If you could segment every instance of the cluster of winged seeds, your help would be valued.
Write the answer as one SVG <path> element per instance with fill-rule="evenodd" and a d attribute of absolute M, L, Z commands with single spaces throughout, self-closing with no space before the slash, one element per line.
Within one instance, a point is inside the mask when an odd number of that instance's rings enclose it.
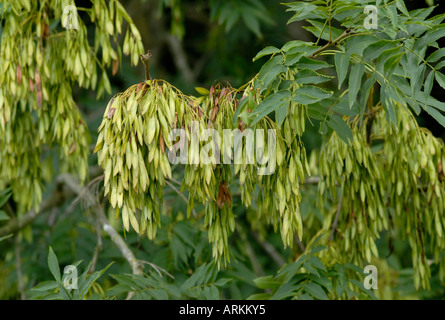
<path fill-rule="evenodd" d="M 334 225 L 334 216 L 338 214 L 335 231 L 334 244 L 331 248 L 330 259 L 334 256 L 341 258 L 340 251 L 349 253 L 345 259 L 361 265 L 364 261 L 371 262 L 372 256 L 379 257 L 375 243 L 382 231 L 390 230 L 390 237 L 407 237 L 412 250 L 412 260 L 415 271 L 415 286 L 429 287 L 430 270 L 429 266 L 431 262 L 426 256 L 432 257 L 437 263 L 444 260 L 442 252 L 445 247 L 444 227 L 445 211 L 445 191 L 444 172 L 445 158 L 443 141 L 424 128 L 419 127 L 414 117 L 406 108 L 399 106 L 397 110 L 397 124 L 389 122 L 383 109 L 377 111 L 373 119 L 365 119 L 363 125 L 358 125 L 358 118 L 350 122 L 353 135 L 353 142 L 349 146 L 334 133 L 320 154 L 320 168 L 322 181 L 319 185 L 319 193 L 324 196 L 328 189 L 332 197 L 339 202 L 339 207 L 332 208 L 328 228 Z M 440 276 L 445 279 L 445 268 L 442 262 L 440 266 Z M 367 121 L 373 121 L 371 131 L 367 130 Z M 405 226 L 403 230 L 395 229 L 394 225 Z M 335 254 L 336 247 L 339 251 Z"/>
<path fill-rule="evenodd" d="M 83 182 L 88 174 L 89 133 L 87 126 L 77 105 L 73 98 L 73 84 L 77 84 L 81 87 L 96 90 L 99 96 L 106 90 L 112 92 L 106 68 L 113 64 L 113 73 L 117 72 L 122 53 L 119 47 L 114 50 L 117 35 L 122 32 L 122 23 L 124 19 L 129 23 L 124 44 L 124 54 L 132 54 L 132 61 L 138 63 L 138 53 L 143 49 L 140 35 L 124 8 L 118 1 L 94 0 L 91 8 L 86 8 L 84 12 L 96 25 L 94 32 L 94 45 L 90 45 L 88 30 L 82 19 L 77 16 L 75 30 L 63 26 L 65 7 L 71 4 L 74 8 L 74 1 L 51 0 L 47 1 L 7 0 L 1 2 L 2 10 L 7 18 L 1 33 L 0 53 L 0 187 L 8 183 L 11 187 L 14 198 L 19 207 L 18 212 L 22 214 L 32 208 L 38 211 L 42 198 L 43 181 L 51 181 L 54 167 L 77 174 Z M 62 21 L 58 25 L 52 21 Z"/>
<path fill-rule="evenodd" d="M 204 206 L 204 226 L 208 229 L 209 241 L 213 243 L 213 254 L 216 259 L 223 257 L 229 261 L 228 242 L 230 233 L 235 230 L 235 218 L 232 208 L 232 198 L 230 187 L 236 177 L 241 189 L 241 201 L 249 208 L 256 193 L 258 209 L 276 229 L 280 227 L 284 244 L 292 246 L 294 234 L 302 235 L 302 224 L 299 209 L 300 200 L 299 183 L 303 181 L 308 170 L 305 150 L 300 140 L 301 116 L 296 110 L 301 107 L 291 102 L 289 115 L 281 126 L 267 117 L 251 126 L 239 119 L 233 121 L 236 110 L 243 99 L 252 99 L 258 104 L 261 98 L 252 87 L 248 86 L 241 92 L 229 86 L 218 83 L 208 91 L 201 88 L 201 97 L 186 96 L 167 82 L 159 80 L 148 80 L 131 87 L 111 99 L 104 114 L 95 150 L 100 164 L 105 169 L 105 194 L 109 196 L 111 207 L 116 209 L 116 218 L 121 215 L 124 227 L 128 232 L 131 225 L 134 230 L 153 239 L 160 224 L 160 208 L 163 202 L 163 188 L 168 180 L 172 178 L 172 165 L 184 164 L 181 192 L 188 191 L 189 196 L 187 214 L 189 218 L 196 201 Z M 243 133 L 252 132 L 237 139 L 235 133 Z M 266 175 L 264 169 L 268 162 L 271 169 Z"/>

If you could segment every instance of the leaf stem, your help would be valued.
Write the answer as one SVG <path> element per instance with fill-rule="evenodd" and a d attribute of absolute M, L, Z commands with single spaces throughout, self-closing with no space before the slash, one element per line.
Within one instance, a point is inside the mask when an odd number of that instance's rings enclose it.
<path fill-rule="evenodd" d="M 149 49 L 146 54 L 141 54 L 141 60 L 143 63 L 145 67 L 145 81 L 151 80 L 150 72 L 149 69 L 150 59 L 152 55 L 151 51 Z"/>
<path fill-rule="evenodd" d="M 308 57 L 311 58 L 315 58 L 321 53 L 329 48 L 334 46 L 336 45 L 345 38 L 350 35 L 350 29 L 346 29 L 341 35 L 332 41 L 330 41 L 325 45 L 317 50 Z"/>

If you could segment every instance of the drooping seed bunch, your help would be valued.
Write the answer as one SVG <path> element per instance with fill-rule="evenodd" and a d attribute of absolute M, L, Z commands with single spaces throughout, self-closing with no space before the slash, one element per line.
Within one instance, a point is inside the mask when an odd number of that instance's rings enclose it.
<path fill-rule="evenodd" d="M 117 95 L 110 101 L 105 112 L 103 121 L 99 129 L 99 134 L 95 150 L 98 154 L 98 161 L 105 171 L 104 175 L 105 195 L 109 195 L 111 207 L 116 208 L 116 216 L 122 208 L 122 220 L 125 228 L 128 232 L 130 223 L 137 233 L 146 233 L 151 240 L 156 235 L 157 227 L 160 226 L 159 207 L 163 200 L 162 190 L 166 178 L 171 178 L 171 169 L 167 153 L 167 149 L 172 147 L 172 142 L 168 139 L 170 130 L 174 128 L 178 123 L 182 123 L 186 102 L 176 90 L 167 83 L 155 80 L 144 83 L 132 86 L 125 92 Z"/>
<path fill-rule="evenodd" d="M 444 230 L 445 186 L 443 168 L 445 164 L 444 143 L 424 128 L 419 127 L 413 115 L 403 105 L 395 108 L 397 121 L 396 126 L 388 120 L 384 111 L 377 108 L 372 118 L 365 119 L 360 126 L 357 118 L 349 123 L 353 133 L 353 142 L 348 146 L 334 133 L 322 151 L 320 157 L 320 169 L 322 180 L 319 186 L 319 194 L 324 195 L 328 189 L 339 205 L 331 209 L 329 222 L 325 227 L 330 229 L 337 222 L 335 237 L 325 238 L 334 241 L 324 258 L 328 259 L 344 257 L 345 252 L 350 253 L 345 258 L 356 263 L 369 262 L 374 254 L 376 258 L 378 254 L 375 243 L 381 231 L 390 230 L 391 237 L 399 236 L 408 238 L 412 253 L 412 261 L 415 272 L 414 278 L 416 287 L 429 288 L 430 269 L 429 265 L 433 262 L 439 264 L 439 274 L 444 279 L 445 273 L 443 252 L 445 243 Z M 393 226 L 404 226 L 401 230 Z"/>
<path fill-rule="evenodd" d="M 430 275 L 429 258 L 439 264 L 440 277 L 445 280 L 445 270 L 443 252 L 445 245 L 444 225 L 445 219 L 445 176 L 443 170 L 445 163 L 444 144 L 442 140 L 435 137 L 427 129 L 419 127 L 416 120 L 410 112 L 400 105 L 397 109 L 398 124 L 394 127 L 389 126 L 383 112 L 376 116 L 375 134 L 377 139 L 385 139 L 381 153 L 382 170 L 387 178 L 386 190 L 388 205 L 396 211 L 391 214 L 395 225 L 403 226 L 400 234 L 408 238 L 412 253 L 412 260 L 415 273 L 414 279 L 416 287 L 422 286 L 428 288 Z"/>
<path fill-rule="evenodd" d="M 244 202 L 250 204 L 250 197 L 255 186 L 260 187 L 257 202 L 258 210 L 274 228 L 276 232 L 279 226 L 282 239 L 285 246 L 292 246 L 295 234 L 301 238 L 303 233 L 303 228 L 299 206 L 301 200 L 300 183 L 304 183 L 306 175 L 311 176 L 304 146 L 301 140 L 301 136 L 304 132 L 305 125 L 306 107 L 290 101 L 287 107 L 289 111 L 281 125 L 278 125 L 276 121 L 272 121 L 267 117 L 259 121 L 255 126 L 265 132 L 264 144 L 264 156 L 274 163 L 274 169 L 270 174 L 258 175 L 258 172 L 240 171 L 247 174 L 246 184 L 250 186 L 247 190 Z M 262 98 L 258 95 L 254 99 L 259 103 Z M 297 85 L 292 82 L 291 86 L 295 89 Z M 270 135 L 274 136 L 273 141 L 269 140 Z M 270 129 L 276 131 L 266 134 Z M 243 177 L 240 173 L 240 183 Z"/>
<path fill-rule="evenodd" d="M 215 189 L 212 196 L 216 197 L 216 201 L 209 200 L 205 204 L 205 218 L 204 225 L 208 230 L 208 234 L 209 240 L 212 244 L 212 254 L 214 258 L 219 260 L 220 257 L 224 257 L 225 262 L 230 261 L 229 254 L 228 237 L 235 229 L 235 220 L 232 208 L 232 200 L 227 181 L 230 181 L 232 174 L 230 167 L 226 165 L 217 167 L 216 174 L 218 178 L 219 187 Z"/>
<path fill-rule="evenodd" d="M 208 230 L 209 241 L 213 244 L 213 257 L 217 259 L 224 256 L 225 261 L 229 261 L 228 240 L 229 234 L 234 231 L 235 223 L 232 207 L 232 198 L 229 187 L 232 180 L 232 171 L 229 163 L 224 164 L 224 151 L 230 152 L 231 138 L 225 139 L 224 129 L 231 129 L 235 102 L 236 104 L 235 90 L 229 86 L 225 87 L 220 82 L 212 87 L 207 95 L 196 99 L 192 112 L 186 113 L 185 120 L 188 136 L 196 136 L 191 141 L 188 156 L 189 161 L 185 167 L 185 175 L 181 190 L 189 190 L 188 217 L 195 199 L 205 205 L 205 214 L 204 225 Z M 231 160 L 230 153 L 226 156 L 226 160 Z"/>
<path fill-rule="evenodd" d="M 339 202 L 338 206 L 332 209 L 330 216 L 331 228 L 334 223 L 338 223 L 334 231 L 336 232 L 334 240 L 342 251 L 348 253 L 346 258 L 354 263 L 360 263 L 365 260 L 369 262 L 373 256 L 379 256 L 375 242 L 379 237 L 380 231 L 388 228 L 388 219 L 386 213 L 384 199 L 385 194 L 384 177 L 377 159 L 367 141 L 366 119 L 361 127 L 356 120 L 350 124 L 353 134 L 352 144 L 348 145 L 334 132 L 329 140 L 322 150 L 320 156 L 320 165 L 321 181 L 319 185 L 319 193 L 321 197 L 329 190 L 333 199 Z"/>
<path fill-rule="evenodd" d="M 190 199 L 191 203 L 196 199 L 202 203 L 211 200 L 216 201 L 216 196 L 214 191 L 219 189 L 219 181 L 224 178 L 227 184 L 232 180 L 228 170 L 224 177 L 220 177 L 216 176 L 216 168 L 222 167 L 224 163 L 223 154 L 226 146 L 230 146 L 230 141 L 224 141 L 224 129 L 229 129 L 232 127 L 231 123 L 234 113 L 235 93 L 233 88 L 223 87 L 219 84 L 212 87 L 207 96 L 203 96 L 197 99 L 191 104 L 192 108 L 189 108 L 184 117 L 185 129 L 189 138 L 188 159 L 185 169 L 185 177 L 182 184 L 182 190 L 189 189 Z"/>
<path fill-rule="evenodd" d="M 268 222 L 273 225 L 275 230 L 280 226 L 280 231 L 282 238 L 284 244 L 291 247 L 294 242 L 294 234 L 301 238 L 303 234 L 303 228 L 299 206 L 301 201 L 300 184 L 304 182 L 305 178 L 305 174 L 309 175 L 309 169 L 307 165 L 305 150 L 298 137 L 289 147 L 279 146 L 284 140 L 277 139 L 277 167 L 275 173 L 271 175 L 263 176 L 261 180 L 261 184 L 262 190 L 259 194 L 257 204 L 260 212 L 266 215 Z"/>
<path fill-rule="evenodd" d="M 299 183 L 303 181 L 308 170 L 305 151 L 298 134 L 300 129 L 292 129 L 293 114 L 279 127 L 276 122 L 266 117 L 251 127 L 239 119 L 234 124 L 233 119 L 239 103 L 239 92 L 231 87 L 217 83 L 208 91 L 201 89 L 202 97 L 185 96 L 165 81 L 150 80 L 131 87 L 123 93 L 117 95 L 110 101 L 103 118 L 95 151 L 98 155 L 99 163 L 105 170 L 105 194 L 109 196 L 111 205 L 119 216 L 121 210 L 124 227 L 128 232 L 130 224 L 139 233 L 147 233 L 149 238 L 153 238 L 160 224 L 159 207 L 162 203 L 162 189 L 172 173 L 171 164 L 184 164 L 184 176 L 180 191 L 189 191 L 187 214 L 189 218 L 196 201 L 204 205 L 204 227 L 207 228 L 215 259 L 223 258 L 229 262 L 228 240 L 235 227 L 235 219 L 232 209 L 232 198 L 230 186 L 235 175 L 239 180 L 242 202 L 248 207 L 256 200 L 261 211 L 275 228 L 280 227 L 285 245 L 292 245 L 294 233 L 302 235 L 302 225 L 299 210 L 300 195 Z M 241 94 L 243 99 L 251 95 L 255 103 L 259 103 L 261 98 L 249 85 Z M 255 199 L 255 189 L 261 185 L 260 199 Z"/>
<path fill-rule="evenodd" d="M 249 126 L 240 119 L 237 122 L 238 127 L 233 129 L 245 132 L 246 129 L 252 130 L 246 136 L 244 141 L 233 142 L 233 149 L 230 143 L 226 143 L 225 153 L 232 155 L 231 150 L 233 150 L 234 166 L 234 173 L 238 176 L 239 180 L 242 203 L 247 207 L 251 206 L 256 186 L 260 180 L 260 173 L 258 167 L 267 167 L 261 164 L 267 162 L 273 172 L 276 166 L 276 161 L 275 150 L 276 140 L 269 141 L 269 129 L 276 130 L 273 122 L 263 119 L 253 126 Z M 261 97 L 253 87 L 253 83 L 249 83 L 242 93 L 242 101 L 250 103 L 249 107 L 253 109 L 257 105 L 261 102 Z M 262 136 L 257 136 L 257 129 L 261 130 Z M 250 109 L 246 111 L 249 113 L 253 110 Z M 275 132 L 272 137 L 276 137 Z M 257 165 L 252 165 L 253 162 Z"/>
<path fill-rule="evenodd" d="M 105 90 L 111 91 L 105 67 L 113 63 L 113 72 L 117 71 L 120 52 L 112 48 L 112 40 L 121 30 L 122 19 L 125 18 L 130 24 L 132 45 L 136 59 L 142 48 L 139 34 L 121 4 L 117 1 L 94 0 L 92 8 L 85 9 L 91 20 L 96 23 L 94 48 L 88 44 L 87 29 L 80 16 L 76 17 L 76 29 L 65 29 L 60 25 L 52 23 L 58 20 L 63 21 L 64 6 L 74 5 L 74 1 L 51 0 L 47 1 L 6 0 L 2 2 L 1 11 L 8 14 L 0 14 L 0 24 L 4 26 L 0 36 L 0 155 L 0 184 L 10 184 L 20 213 L 34 207 L 37 211 L 41 201 L 42 179 L 51 177 L 54 156 L 52 150 L 57 147 L 60 160 L 60 170 L 76 173 L 81 180 L 85 179 L 88 171 L 87 160 L 89 149 L 88 129 L 73 98 L 72 83 L 78 83 L 81 87 L 97 89 L 98 95 Z M 102 70 L 102 78 L 98 81 L 98 65 Z M 97 58 L 100 48 L 101 60 Z M 22 193 L 26 189 L 30 193 Z"/>

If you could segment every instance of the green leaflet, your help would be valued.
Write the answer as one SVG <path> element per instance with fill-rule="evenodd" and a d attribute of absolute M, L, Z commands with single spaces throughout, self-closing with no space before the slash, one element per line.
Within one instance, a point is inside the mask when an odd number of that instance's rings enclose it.
<path fill-rule="evenodd" d="M 351 73 L 349 79 L 349 92 L 348 90 L 349 98 L 349 106 L 352 107 L 356 100 L 357 96 L 358 93 L 361 88 L 363 75 L 365 70 L 365 66 L 360 63 L 356 63 L 358 64 L 353 65 L 351 69 Z"/>
<path fill-rule="evenodd" d="M 338 52 L 340 53 L 336 53 L 334 57 L 335 61 L 335 65 L 337 73 L 338 79 L 338 87 L 340 90 L 340 88 L 344 81 L 348 72 L 350 55 L 348 54 L 342 53 Z"/>

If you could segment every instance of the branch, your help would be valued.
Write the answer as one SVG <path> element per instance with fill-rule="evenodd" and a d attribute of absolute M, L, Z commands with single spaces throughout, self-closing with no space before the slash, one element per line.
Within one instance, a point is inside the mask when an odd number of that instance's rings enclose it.
<path fill-rule="evenodd" d="M 196 80 L 198 78 L 210 57 L 211 57 L 212 53 L 209 51 L 208 51 L 200 57 L 195 63 L 193 70 L 194 78 Z"/>
<path fill-rule="evenodd" d="M 141 275 L 143 274 L 142 269 L 138 261 L 123 239 L 120 235 L 109 223 L 104 213 L 103 209 L 96 211 L 96 215 L 98 219 L 101 224 L 104 231 L 109 235 L 111 239 L 119 249 L 121 253 L 128 262 L 130 264 L 133 274 Z"/>
<path fill-rule="evenodd" d="M 254 270 L 253 270 L 256 275 L 260 277 L 264 276 L 264 272 L 262 267 L 256 256 L 254 251 L 252 247 L 248 241 L 245 241 L 246 248 L 246 252 L 248 256 Z"/>
<path fill-rule="evenodd" d="M 96 208 L 95 213 L 97 220 L 102 227 L 105 232 L 110 236 L 110 238 L 118 248 L 123 256 L 127 261 L 132 269 L 132 273 L 136 275 L 143 275 L 143 271 L 138 261 L 132 252 L 118 232 L 110 225 L 108 221 L 103 208 L 90 193 L 85 193 L 83 196 L 87 203 L 87 207 L 92 207 Z M 75 194 L 81 195 L 87 187 L 83 188 L 75 181 L 71 175 L 67 174 L 62 174 L 64 175 L 59 176 L 60 181 L 63 181 L 67 187 L 71 189 Z M 125 300 L 130 300 L 133 296 L 135 292 L 129 292 Z"/>
<path fill-rule="evenodd" d="M 335 46 L 345 38 L 351 35 L 350 31 L 351 31 L 350 29 L 346 29 L 339 37 L 332 41 L 330 41 L 325 45 L 317 50 L 308 57 L 311 58 L 315 58 L 321 53 L 331 47 Z"/>

